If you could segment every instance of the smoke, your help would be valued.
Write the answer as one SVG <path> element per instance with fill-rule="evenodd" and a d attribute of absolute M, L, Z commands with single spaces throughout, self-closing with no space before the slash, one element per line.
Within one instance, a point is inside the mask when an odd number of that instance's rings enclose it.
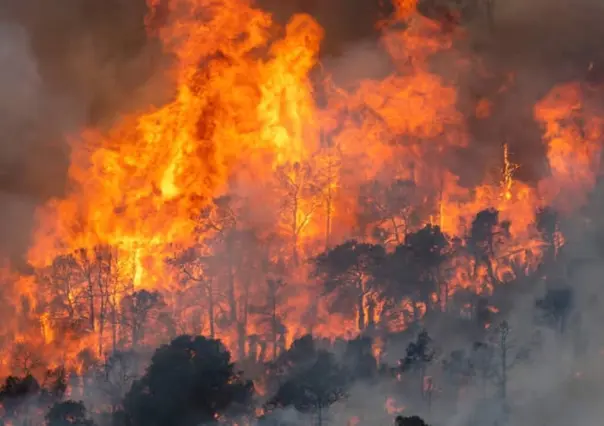
<path fill-rule="evenodd" d="M 63 154 L 52 148 L 52 128 L 43 124 L 49 113 L 41 77 L 39 73 L 37 62 L 29 46 L 29 39 L 25 30 L 16 24 L 0 23 L 0 58 L 4 65 L 0 73 L 0 131 L 3 135 L 0 145 L 0 201 L 3 207 L 0 219 L 0 253 L 14 253 L 25 248 L 27 230 L 31 223 L 31 215 L 34 207 L 44 196 L 55 191 L 61 185 L 61 173 L 65 168 L 65 164 L 62 160 Z"/>
<path fill-rule="evenodd" d="M 159 75 L 164 60 L 157 45 L 146 37 L 142 21 L 146 12 L 144 1 L 70 1 L 12 1 L 9 15 L 0 25 L 0 149 L 0 251 L 15 256 L 25 252 L 36 206 L 65 191 L 69 152 L 68 136 L 87 126 L 103 126 L 130 110 L 158 101 L 165 96 Z M 452 57 L 436 58 L 431 67 L 459 91 L 460 109 L 471 118 L 476 102 L 484 97 L 493 103 L 492 114 L 486 119 L 469 118 L 470 142 L 456 161 L 456 171 L 468 184 L 482 178 L 488 166 L 483 158 L 498 158 L 502 142 L 510 145 L 512 160 L 520 165 L 517 177 L 532 183 L 547 174 L 542 130 L 533 118 L 533 105 L 554 85 L 565 81 L 598 82 L 604 67 L 604 52 L 599 46 L 604 35 L 603 11 L 596 0 L 532 1 L 513 0 L 497 3 L 497 29 L 491 34 L 478 19 L 455 47 L 473 59 L 479 58 L 493 75 L 487 78 L 476 69 L 461 75 Z M 541 361 L 512 371 L 510 379 L 510 399 L 517 409 L 512 425 L 534 424 L 565 425 L 580 419 L 586 424 L 597 424 L 604 413 L 596 398 L 601 392 L 603 373 L 598 355 L 582 358 L 572 353 L 573 342 L 546 335 L 543 347 L 536 355 Z M 374 22 L 385 12 L 378 2 L 319 1 L 305 5 L 266 0 L 262 4 L 284 22 L 295 11 L 311 12 L 327 30 L 322 52 L 322 63 L 340 84 L 347 87 L 364 78 L 379 78 L 392 71 L 392 64 L 375 38 Z M 599 258 L 592 265 L 581 267 L 571 278 L 577 293 L 575 311 L 583 312 L 582 333 L 589 335 L 594 346 L 601 344 L 602 302 L 600 279 L 604 265 Z M 368 424 L 388 424 L 384 405 L 392 390 L 360 385 L 352 390 L 346 406 L 335 406 L 333 415 L 338 423 L 346 424 L 355 413 L 362 411 Z M 533 301 L 544 288 L 535 284 L 534 292 L 515 295 L 512 330 L 532 331 Z M 450 412 L 436 409 L 431 415 L 439 425 L 466 425 L 482 402 L 479 396 L 459 408 L 457 417 L 449 418 Z M 567 236 L 580 235 L 569 249 L 577 256 L 595 256 L 595 242 L 586 239 L 582 224 L 570 221 Z M 438 330 L 434 339 L 445 342 L 443 352 L 455 349 L 462 343 Z M 283 419 L 299 423 L 297 412 L 282 412 Z M 487 416 L 498 417 L 497 410 L 484 403 Z"/>
<path fill-rule="evenodd" d="M 0 255 L 18 260 L 27 250 L 36 208 L 51 198 L 60 196 L 66 192 L 70 148 L 83 128 L 106 126 L 124 113 L 166 99 L 166 91 L 160 76 L 161 66 L 167 60 L 162 55 L 157 41 L 148 39 L 144 27 L 145 1 L 112 1 L 108 2 L 60 0 L 52 2 L 29 0 L 25 1 L 6 1 L 0 13 L 0 55 L 3 65 L 0 76 L 0 202 L 3 208 L 0 214 Z"/>

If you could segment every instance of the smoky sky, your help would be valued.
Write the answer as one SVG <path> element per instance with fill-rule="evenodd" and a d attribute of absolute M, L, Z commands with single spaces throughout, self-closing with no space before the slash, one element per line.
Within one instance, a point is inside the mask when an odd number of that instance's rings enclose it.
<path fill-rule="evenodd" d="M 66 192 L 69 151 L 67 137 L 84 127 L 106 125 L 126 112 L 151 102 L 154 82 L 164 58 L 158 42 L 147 35 L 144 24 L 147 8 L 145 0 L 4 0 L 0 9 L 0 117 L 0 252 L 19 253 L 26 247 L 35 206 Z M 521 165 L 517 176 L 528 181 L 538 179 L 544 172 L 544 146 L 540 138 L 542 130 L 532 117 L 532 106 L 555 84 L 571 80 L 594 82 L 604 73 L 604 53 L 600 46 L 604 33 L 602 6 L 595 0 L 498 0 L 496 4 L 497 30 L 488 33 L 480 22 L 467 24 L 467 33 L 457 47 L 483 59 L 493 75 L 488 78 L 472 76 L 461 81 L 450 79 L 459 91 L 460 109 L 469 118 L 474 100 L 484 97 L 493 99 L 493 117 L 482 121 L 468 120 L 471 145 L 458 154 L 457 171 L 469 184 L 483 172 L 484 157 L 499 155 L 502 142 L 510 144 L 512 159 Z M 379 69 L 375 65 L 380 59 L 376 21 L 388 15 L 393 5 L 381 0 L 257 0 L 260 6 L 272 12 L 278 22 L 285 23 L 293 13 L 304 12 L 313 15 L 326 31 L 321 53 L 323 63 L 339 63 L 358 79 Z M 515 85 L 501 95 L 496 92 L 509 72 L 515 73 Z M 446 77 L 453 67 L 445 58 L 435 62 L 434 71 Z M 354 50 L 351 61 L 341 60 Z"/>
<path fill-rule="evenodd" d="M 78 133 L 83 127 L 99 125 L 134 107 L 133 95 L 146 82 L 153 68 L 151 52 L 160 50 L 147 39 L 144 27 L 146 8 L 144 0 L 52 0 L 5 0 L 0 7 L 0 59 L 3 65 L 0 71 L 0 212 L 0 254 L 14 256 L 22 254 L 27 246 L 35 208 L 51 197 L 60 196 L 66 191 L 69 160 L 68 136 Z"/>

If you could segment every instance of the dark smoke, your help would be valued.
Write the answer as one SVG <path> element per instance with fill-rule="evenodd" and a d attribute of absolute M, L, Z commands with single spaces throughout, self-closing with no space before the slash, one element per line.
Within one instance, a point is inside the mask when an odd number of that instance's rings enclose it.
<path fill-rule="evenodd" d="M 0 11 L 0 57 L 3 65 L 0 74 L 0 202 L 3 208 L 0 214 L 0 254 L 13 256 L 22 254 L 26 248 L 35 207 L 51 197 L 60 196 L 65 190 L 69 156 L 68 135 L 77 134 L 83 127 L 104 125 L 121 114 L 144 103 L 148 98 L 142 90 L 157 68 L 156 61 L 160 52 L 158 43 L 148 39 L 144 26 L 146 7 L 145 0 L 55 0 L 50 2 L 42 0 L 8 1 L 4 2 Z"/>

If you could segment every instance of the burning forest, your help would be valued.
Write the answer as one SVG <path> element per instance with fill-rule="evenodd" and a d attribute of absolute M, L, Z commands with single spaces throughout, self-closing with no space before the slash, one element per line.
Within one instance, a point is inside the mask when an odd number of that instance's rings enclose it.
<path fill-rule="evenodd" d="M 0 197 L 2 202 L 0 362 L 2 425 L 193 426 L 203 424 L 372 424 L 474 426 L 569 423 L 582 413 L 586 424 L 596 424 L 603 413 L 591 394 L 598 392 L 604 341 L 598 326 L 601 296 L 599 277 L 604 266 L 601 165 L 604 118 L 603 55 L 597 43 L 603 11 L 595 2 L 498 2 L 494 0 L 393 0 L 386 2 L 231 0 L 56 0 L 56 6 L 29 0 L 36 12 L 10 1 L 0 27 L 0 55 L 9 66 L 1 75 Z"/>

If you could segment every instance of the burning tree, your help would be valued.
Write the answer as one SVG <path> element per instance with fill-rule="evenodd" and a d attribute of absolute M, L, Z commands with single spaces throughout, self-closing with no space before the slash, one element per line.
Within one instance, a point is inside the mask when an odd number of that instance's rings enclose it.
<path fill-rule="evenodd" d="M 288 286 L 282 279 L 267 279 L 266 284 L 266 303 L 256 306 L 252 306 L 252 312 L 258 316 L 260 325 L 268 330 L 268 340 L 271 346 L 271 358 L 276 359 L 280 352 L 285 351 L 285 337 L 286 331 L 284 322 L 287 316 L 288 308 L 285 304 L 288 293 Z M 260 354 L 259 358 L 263 360 L 265 354 Z"/>
<path fill-rule="evenodd" d="M 598 92 L 573 83 L 556 87 L 534 106 L 534 119 L 543 124 L 543 139 L 550 175 L 525 182 L 515 180 L 506 142 L 501 181 L 489 179 L 479 169 L 470 180 L 465 172 L 475 133 L 466 124 L 498 112 L 482 92 L 471 119 L 465 115 L 475 105 L 455 84 L 470 78 L 490 85 L 492 69 L 482 64 L 481 51 L 467 59 L 468 44 L 452 31 L 473 10 L 482 12 L 492 24 L 494 1 L 396 1 L 378 26 L 371 23 L 388 66 L 388 75 L 342 81 L 319 59 L 323 29 L 312 16 L 297 14 L 282 27 L 270 13 L 248 0 L 198 0 L 148 1 L 148 30 L 168 59 L 161 86 L 171 88 L 171 97 L 163 103 L 115 117 L 107 128 L 88 128 L 70 146 L 69 182 L 64 193 L 40 206 L 26 261 L 35 272 L 2 273 L 2 300 L 7 307 L 0 336 L 3 351 L 0 367 L 29 376 L 63 363 L 84 393 L 89 372 L 106 356 L 106 369 L 126 350 L 142 351 L 144 345 L 156 345 L 180 333 L 207 334 L 213 340 L 179 339 L 158 351 L 151 367 L 127 395 L 123 415 L 131 421 L 169 424 L 180 409 L 185 422 L 215 420 L 233 393 L 248 389 L 212 344 L 220 336 L 239 362 L 253 357 L 255 367 L 270 359 L 302 382 L 293 384 L 283 373 L 282 401 L 320 412 L 340 395 L 343 384 L 315 381 L 299 371 L 339 369 L 328 355 L 306 347 L 308 339 L 295 340 L 302 330 L 312 330 L 316 337 L 347 338 L 373 332 L 385 340 L 423 322 L 461 320 L 469 312 L 475 321 L 463 323 L 480 337 L 488 334 L 497 310 L 509 311 L 512 290 L 550 276 L 564 240 L 554 211 L 535 209 L 549 204 L 566 212 L 577 212 L 595 182 L 600 165 L 602 121 L 587 95 Z M 505 378 L 509 359 L 507 332 L 498 327 L 498 339 L 481 342 L 468 356 L 479 371 L 506 394 Z M 572 306 L 571 294 L 552 287 L 538 304 L 547 319 L 562 331 Z M 367 378 L 375 373 L 367 341 L 349 346 L 346 362 Z M 408 347 L 409 371 L 424 377 L 431 349 L 421 336 Z M 117 395 L 110 401 L 113 412 L 132 377 L 112 364 L 116 377 L 104 370 L 107 389 Z M 220 379 L 218 396 L 184 376 L 183 371 L 200 380 L 208 370 Z M 455 69 L 441 76 L 432 70 L 440 54 Z M 304 284 L 310 279 L 320 281 L 320 297 Z M 220 366 L 214 370 L 204 364 L 199 351 Z M 476 60 L 481 71 L 469 74 L 465 65 Z M 354 321 L 330 321 L 334 312 Z M 185 407 L 174 396 L 195 401 Z M 505 94 L 510 81 L 496 91 Z M 239 384 L 234 391 L 226 376 Z M 308 355 L 312 366 L 298 360 Z M 168 380 L 165 390 L 157 382 Z"/>
<path fill-rule="evenodd" d="M 123 325 L 130 330 L 131 345 L 135 348 L 143 341 L 145 335 L 145 331 L 150 325 L 154 325 L 159 315 L 159 310 L 164 306 L 164 302 L 160 293 L 156 291 L 151 292 L 144 290 L 139 290 L 123 298 L 121 302 L 122 307 Z"/>
<path fill-rule="evenodd" d="M 348 307 L 356 305 L 356 313 L 358 330 L 363 331 L 368 326 L 372 324 L 374 319 L 371 312 L 368 316 L 365 310 L 368 295 L 377 289 L 373 276 L 376 268 L 385 258 L 385 251 L 382 246 L 350 241 L 337 246 L 318 256 L 315 260 L 315 268 L 314 275 L 323 280 L 325 294 L 331 294 L 335 296 L 334 301 L 331 306 L 333 312 L 346 312 Z"/>
<path fill-rule="evenodd" d="M 366 226 L 374 225 L 373 235 L 385 245 L 393 244 L 397 245 L 403 243 L 406 235 L 420 223 L 422 204 L 420 189 L 411 181 L 397 180 L 393 182 L 385 183 L 376 180 L 363 185 L 359 199 L 360 223 Z"/>
<path fill-rule="evenodd" d="M 314 214 L 319 208 L 321 204 L 321 191 L 318 185 L 318 181 L 314 171 L 310 164 L 297 162 L 292 165 L 288 165 L 280 167 L 277 172 L 277 177 L 283 192 L 282 201 L 282 212 L 286 226 L 291 237 L 292 260 L 295 266 L 299 264 L 300 238 L 306 228 L 309 224 Z"/>

